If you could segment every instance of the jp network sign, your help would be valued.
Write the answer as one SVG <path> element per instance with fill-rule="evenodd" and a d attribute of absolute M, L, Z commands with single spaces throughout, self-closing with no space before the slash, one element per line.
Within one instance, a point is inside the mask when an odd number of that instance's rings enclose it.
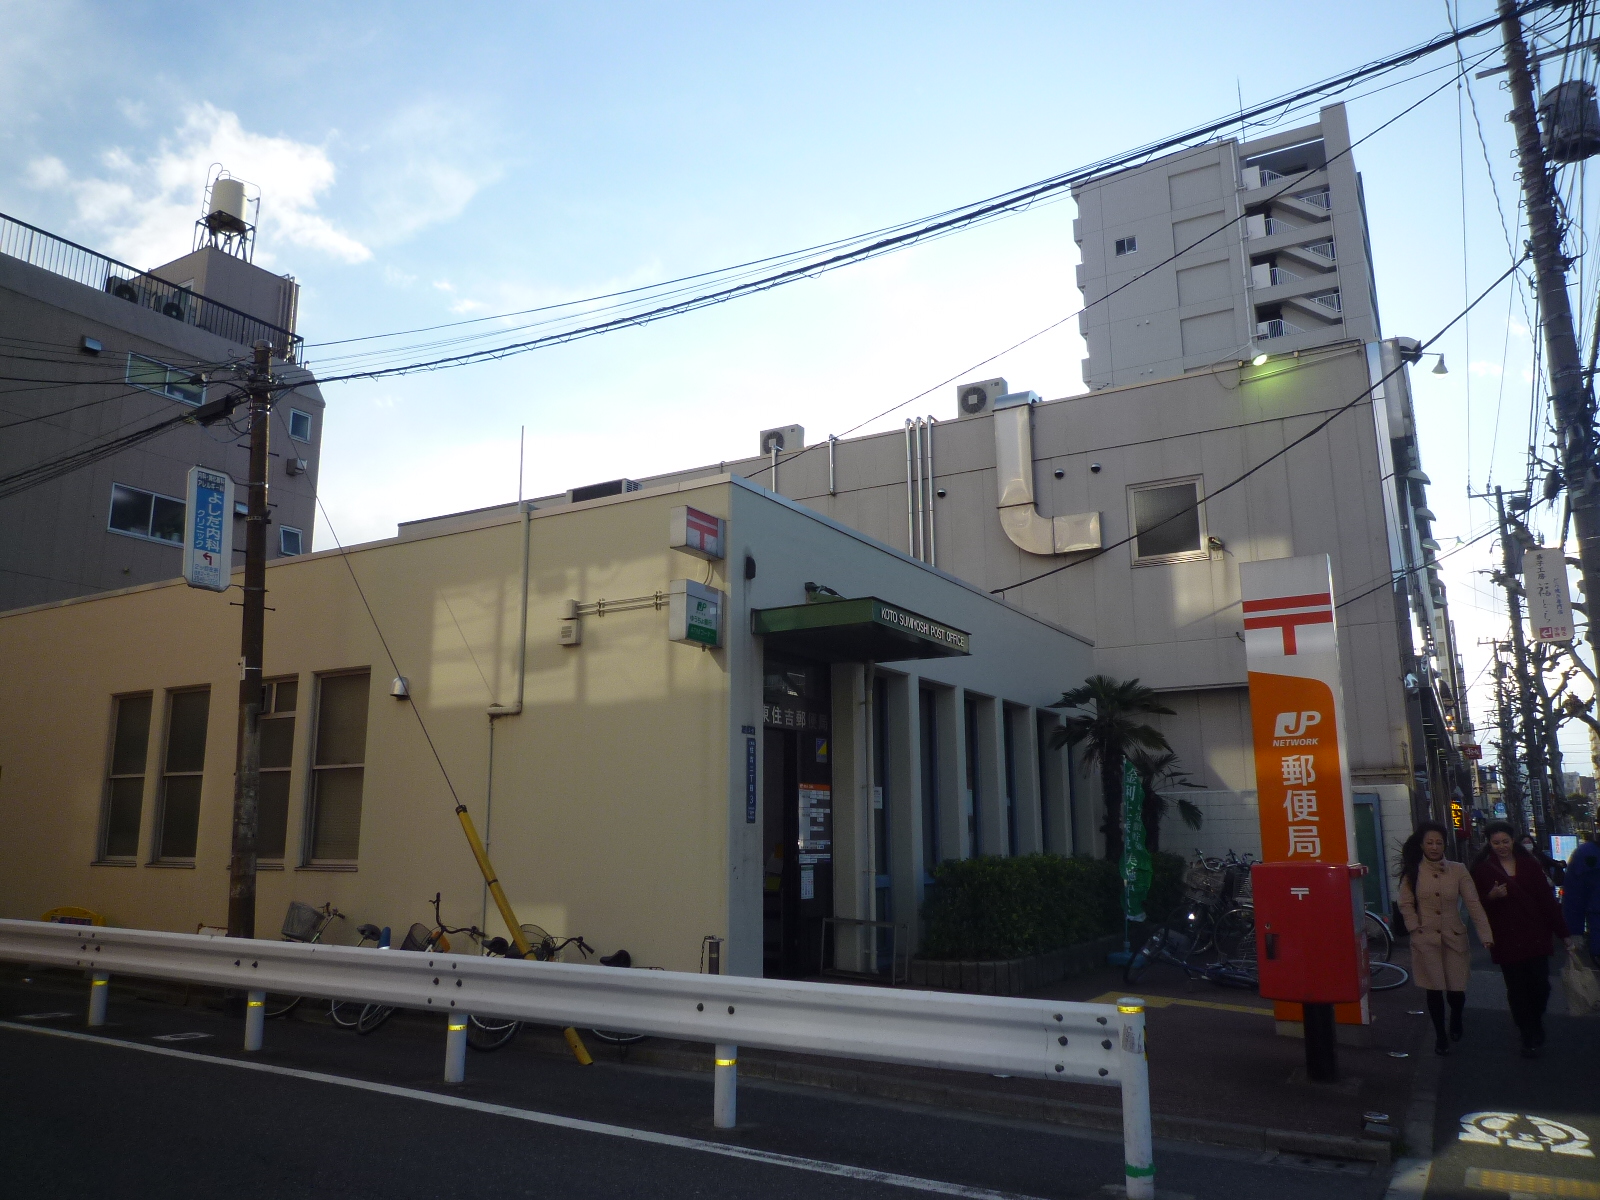
<path fill-rule="evenodd" d="M 234 497 L 234 482 L 227 474 L 196 466 L 189 471 L 186 498 L 183 574 L 188 586 L 224 592 L 229 587 L 232 568 L 232 536 Z"/>

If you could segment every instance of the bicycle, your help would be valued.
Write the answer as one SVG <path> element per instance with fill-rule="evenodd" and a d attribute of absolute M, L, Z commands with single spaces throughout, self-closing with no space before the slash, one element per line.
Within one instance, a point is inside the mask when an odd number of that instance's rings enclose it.
<path fill-rule="evenodd" d="M 1135 985 L 1154 961 L 1177 966 L 1191 977 L 1199 976 L 1227 986 L 1256 986 L 1253 907 L 1241 900 L 1248 896 L 1249 869 L 1253 861 L 1248 855 L 1241 859 L 1231 851 L 1224 859 L 1205 858 L 1197 853 L 1185 874 L 1186 902 L 1133 953 L 1124 969 L 1125 982 Z"/>
<path fill-rule="evenodd" d="M 478 940 L 482 938 L 482 931 L 472 927 L 464 929 L 447 929 L 439 918 L 440 894 L 436 893 L 433 902 L 437 924 L 433 929 L 419 922 L 412 925 L 398 948 L 400 951 L 449 953 L 450 948 L 448 932 L 466 933 Z M 396 1006 L 379 1004 L 364 1004 L 353 1026 L 359 1035 L 369 1035 L 384 1025 L 395 1013 Z M 363 927 L 364 931 L 372 927 Z"/>
<path fill-rule="evenodd" d="M 537 961 L 558 961 L 568 947 L 576 947 L 585 960 L 595 951 L 580 935 L 558 938 L 536 925 L 522 924 L 520 929 L 531 950 L 531 957 Z M 472 1014 L 469 1018 L 468 1047 L 485 1052 L 497 1049 L 511 1041 L 520 1029 L 521 1021 L 480 1017 Z M 495 937 L 484 943 L 484 954 L 514 958 L 525 957 L 503 938 Z M 627 1044 L 642 1039 L 643 1035 L 615 1034 L 608 1031 L 591 1030 L 602 1040 L 617 1044 Z M 602 957 L 600 961 L 605 965 L 628 965 L 627 951 L 619 951 L 617 955 Z M 625 960 L 620 963 L 612 961 L 619 958 Z"/>
<path fill-rule="evenodd" d="M 291 901 L 281 929 L 281 940 L 311 944 L 318 943 L 334 919 L 345 919 L 345 915 L 333 908 L 330 901 L 319 908 L 297 901 Z M 297 1009 L 305 997 L 267 993 L 264 1017 L 271 1019 L 287 1017 Z"/>
<path fill-rule="evenodd" d="M 1394 935 L 1387 921 L 1379 914 L 1371 910 L 1366 910 L 1364 924 L 1367 946 L 1369 969 L 1369 988 L 1373 991 L 1392 990 L 1402 986 L 1412 978 L 1408 970 L 1390 961 L 1394 945 Z"/>

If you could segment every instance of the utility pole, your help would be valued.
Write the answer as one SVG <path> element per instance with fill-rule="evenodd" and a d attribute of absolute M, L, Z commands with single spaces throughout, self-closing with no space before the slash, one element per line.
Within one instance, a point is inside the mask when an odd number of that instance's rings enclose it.
<path fill-rule="evenodd" d="M 1523 728 L 1523 742 L 1527 765 L 1533 827 L 1528 831 L 1537 837 L 1546 832 L 1545 806 L 1543 798 L 1548 782 L 1548 771 L 1536 706 L 1535 692 L 1530 672 L 1523 623 L 1523 613 L 1516 576 L 1520 550 L 1514 547 L 1515 536 L 1505 508 L 1503 488 L 1496 487 L 1495 495 L 1502 547 L 1502 569 L 1511 629 L 1514 668 Z"/>
<path fill-rule="evenodd" d="M 235 782 L 227 935 L 234 937 L 255 937 L 258 810 L 260 775 L 260 718 L 262 698 L 267 501 L 268 438 L 271 396 L 270 347 L 266 341 L 257 341 L 247 387 L 249 416 L 250 448 L 241 647 L 242 668 L 239 693 L 239 746 Z"/>
<path fill-rule="evenodd" d="M 1501 653 L 1508 648 L 1506 644 L 1497 642 L 1494 646 L 1494 667 L 1502 792 L 1507 816 L 1519 818 L 1526 824 L 1531 824 L 1531 810 L 1528 806 L 1524 792 L 1521 766 L 1517 760 L 1514 715 L 1506 673 L 1506 663 Z"/>
<path fill-rule="evenodd" d="M 1595 404 L 1590 382 L 1585 378 L 1573 324 L 1566 277 L 1568 262 L 1563 255 L 1552 197 L 1553 188 L 1540 138 L 1528 55 L 1515 0 L 1497 0 L 1513 102 L 1510 118 L 1515 130 L 1550 383 L 1551 405 L 1556 425 L 1562 475 L 1574 524 L 1585 601 L 1600 603 L 1600 484 L 1595 465 Z M 1594 621 L 1589 623 L 1588 637 L 1592 646 L 1599 645 Z"/>

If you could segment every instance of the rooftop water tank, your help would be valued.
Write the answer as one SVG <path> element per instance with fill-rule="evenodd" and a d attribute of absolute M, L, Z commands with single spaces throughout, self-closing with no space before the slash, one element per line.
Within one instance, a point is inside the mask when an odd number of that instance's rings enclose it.
<path fill-rule="evenodd" d="M 1550 160 L 1562 163 L 1578 162 L 1600 153 L 1600 107 L 1597 103 L 1595 86 L 1582 80 L 1568 80 L 1551 89 L 1540 100 L 1539 113 L 1543 127 L 1545 153 Z"/>

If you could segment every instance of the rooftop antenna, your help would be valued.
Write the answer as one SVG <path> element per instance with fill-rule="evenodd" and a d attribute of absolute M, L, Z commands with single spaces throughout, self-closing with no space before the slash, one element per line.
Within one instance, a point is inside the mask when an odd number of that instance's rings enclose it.
<path fill-rule="evenodd" d="M 209 246 L 252 263 L 255 243 L 256 225 L 249 216 L 259 219 L 260 194 L 258 188 L 232 176 L 222 165 L 214 162 L 208 170 L 201 217 L 196 223 L 193 250 Z M 247 196 L 247 188 L 256 191 L 253 197 Z"/>

